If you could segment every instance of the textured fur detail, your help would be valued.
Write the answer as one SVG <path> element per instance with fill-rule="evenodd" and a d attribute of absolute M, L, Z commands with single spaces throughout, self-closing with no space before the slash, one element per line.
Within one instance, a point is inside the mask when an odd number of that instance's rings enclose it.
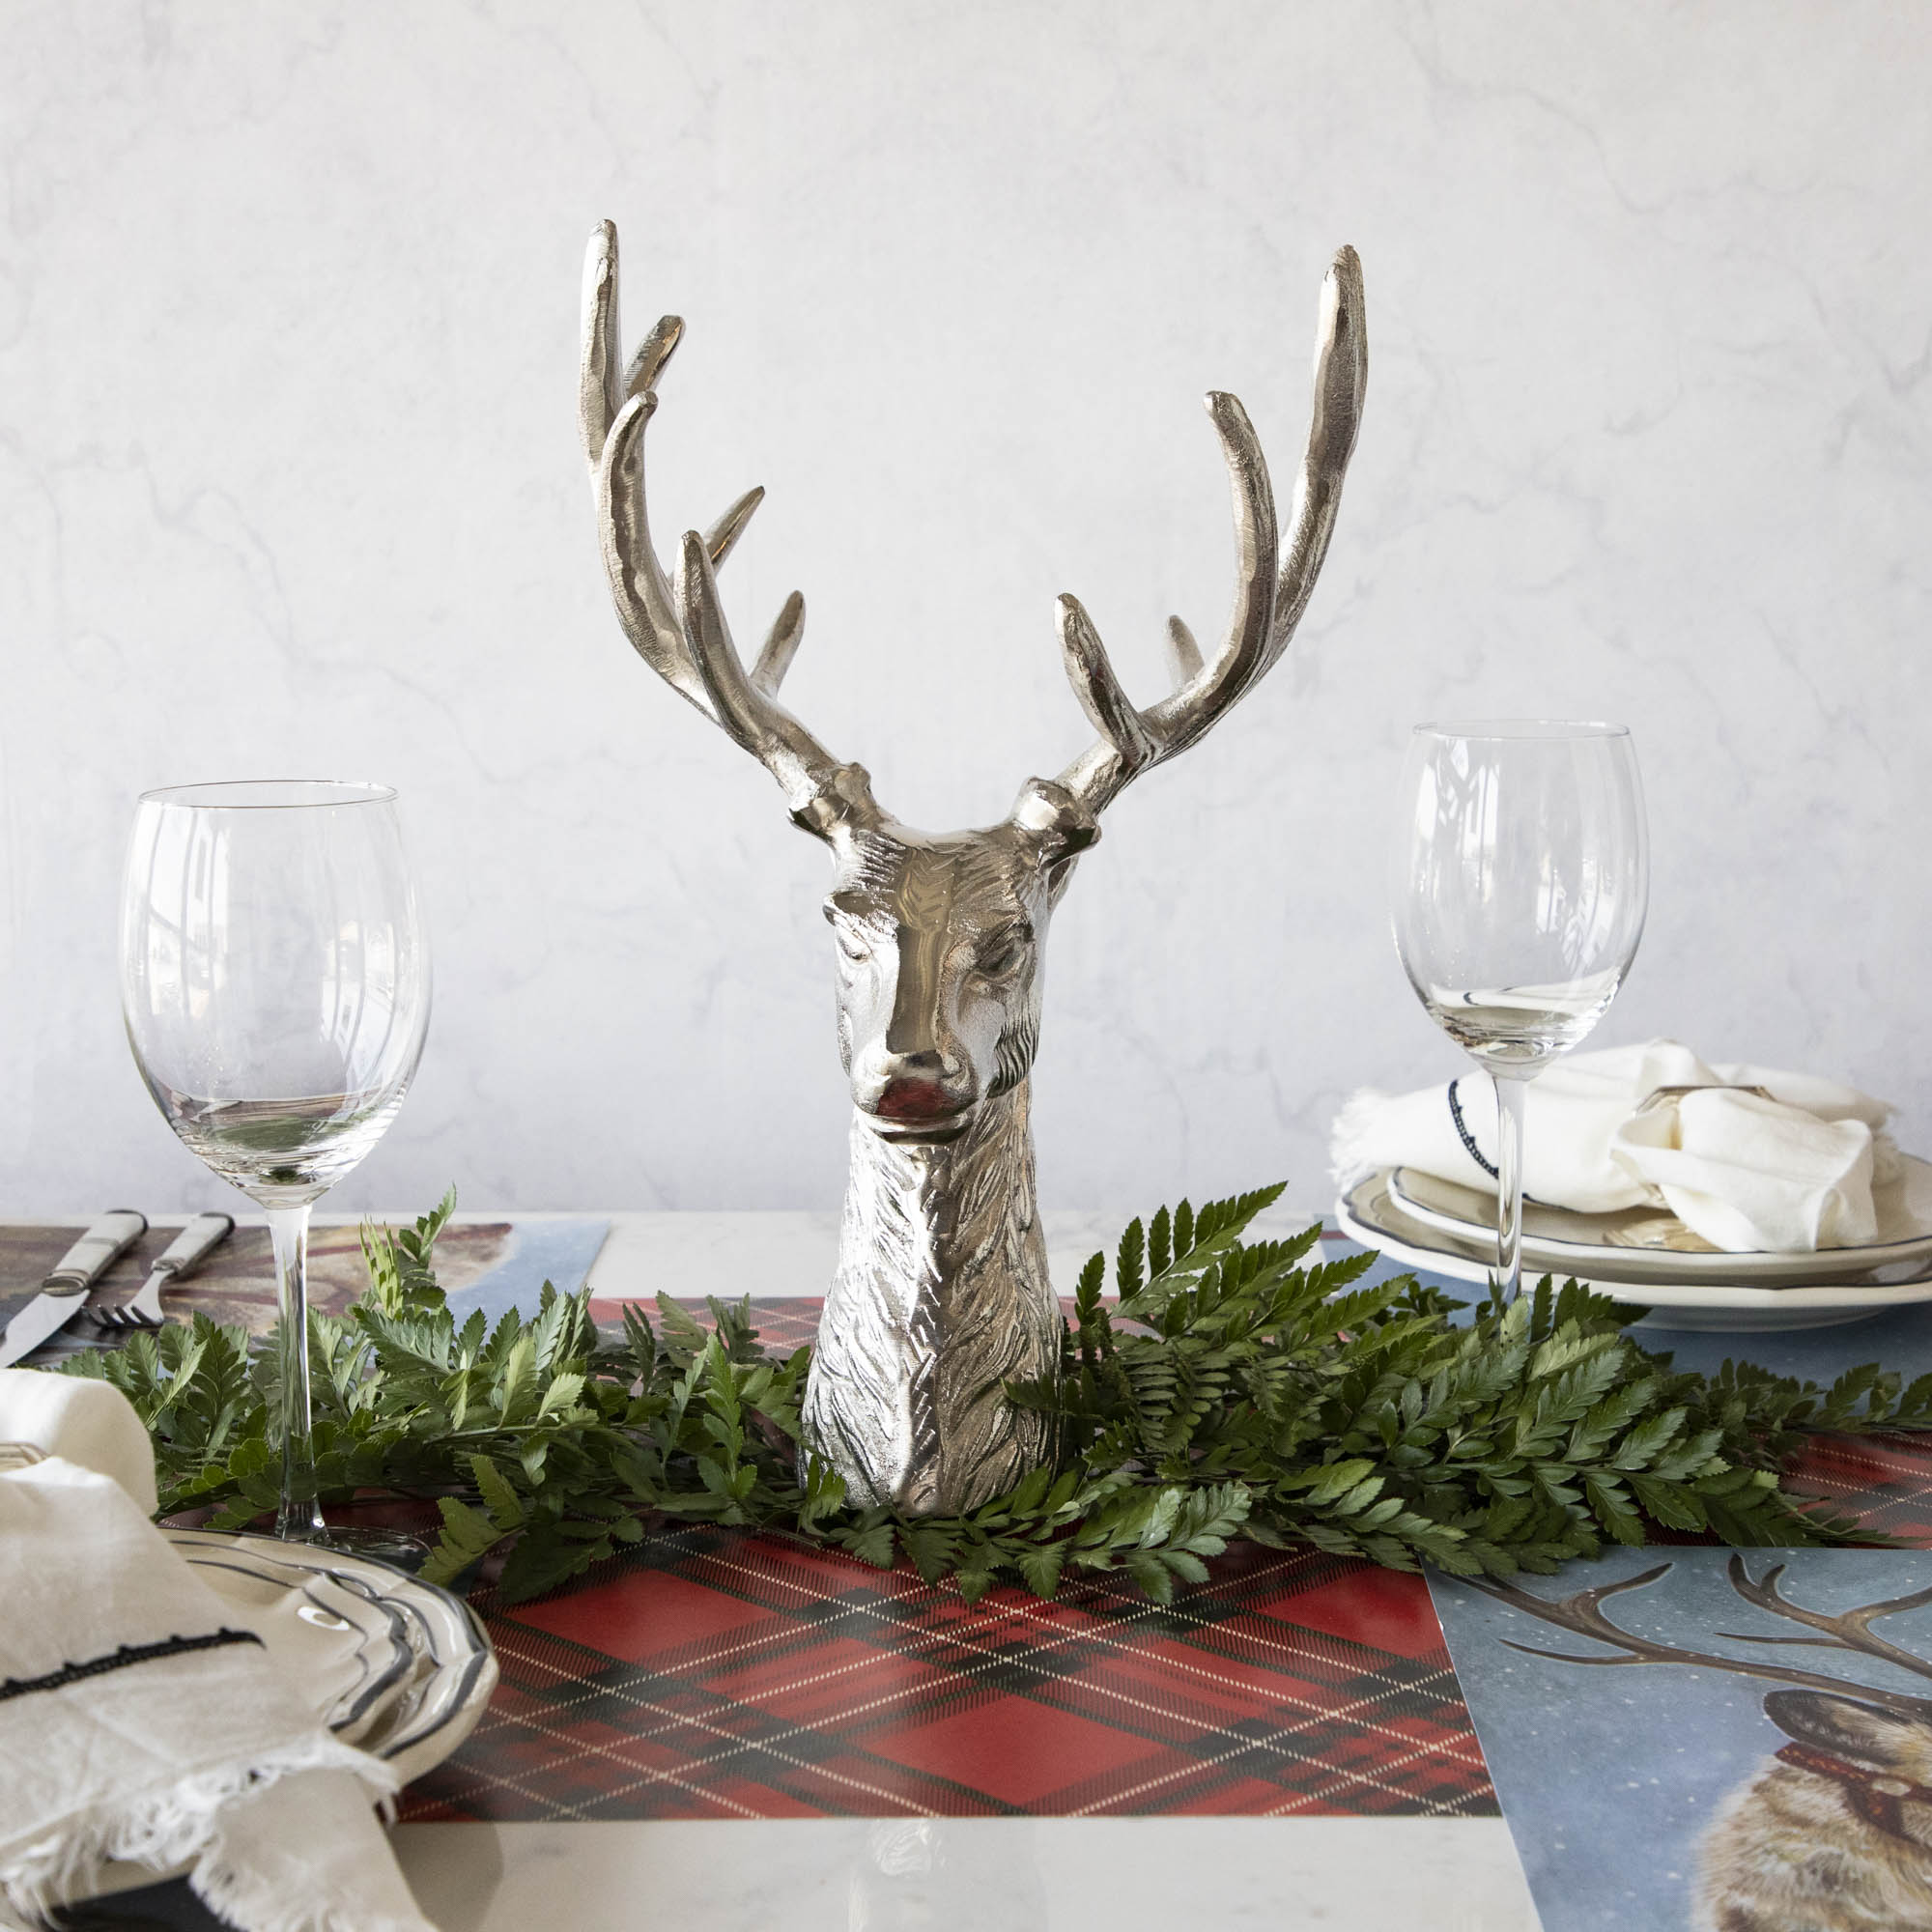
<path fill-rule="evenodd" d="M 1822 1772 L 1775 1761 L 1732 1798 L 1707 1833 L 1701 1846 L 1697 1924 L 1711 1932 L 1932 1932 L 1932 1805 L 1907 1801 L 1896 1805 L 1896 1834 L 1868 1818 L 1844 1780 Z M 1896 1717 L 1850 1699 L 1810 1692 L 1778 1692 L 1776 1721 L 1797 1736 L 1912 1788 L 1932 1782 L 1932 1724 Z"/>
<path fill-rule="evenodd" d="M 1063 1329 L 1037 1221 L 1027 1086 L 1039 1036 L 1040 966 L 1055 868 L 1065 865 L 1061 834 L 1014 824 L 932 836 L 885 820 L 833 838 L 838 872 L 826 906 L 840 954 L 839 1041 L 855 1102 L 839 1270 L 829 1294 L 804 1406 L 805 1438 L 844 1476 L 850 1499 L 918 1514 L 957 1513 L 998 1494 L 1052 1454 L 1048 1421 L 1010 1406 L 1004 1385 L 1056 1372 Z"/>
<path fill-rule="evenodd" d="M 1026 1084 L 983 1102 L 958 1142 L 902 1147 L 881 1139 L 855 1117 L 839 1268 L 828 1300 L 805 1409 L 806 1426 L 817 1448 L 844 1474 L 854 1503 L 894 1505 L 915 1514 L 951 1514 L 972 1508 L 1006 1490 L 1051 1452 L 1046 1419 L 1009 1405 L 1003 1384 L 1052 1374 L 1060 1354 L 1061 1314 L 1050 1284 L 1037 1207 Z"/>

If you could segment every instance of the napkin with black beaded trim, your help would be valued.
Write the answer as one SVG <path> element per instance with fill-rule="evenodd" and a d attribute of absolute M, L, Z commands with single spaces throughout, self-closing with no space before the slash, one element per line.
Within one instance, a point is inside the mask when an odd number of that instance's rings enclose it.
<path fill-rule="evenodd" d="M 1903 1169 L 1886 1126 L 1890 1106 L 1839 1082 L 1751 1064 L 1709 1064 L 1673 1039 L 1573 1054 L 1542 1072 L 1526 1090 L 1523 1183 L 1528 1198 L 1591 1215 L 1645 1207 L 1666 1209 L 1714 1248 L 1737 1252 L 1802 1252 L 1871 1241 L 1880 1224 L 1875 1191 L 1894 1184 Z M 1475 1189 L 1494 1191 L 1497 1176 L 1497 1118 L 1490 1080 L 1473 1071 L 1442 1085 L 1394 1096 L 1364 1089 L 1350 1097 L 1331 1129 L 1331 1162 L 1344 1187 L 1374 1169 L 1406 1167 Z"/>
<path fill-rule="evenodd" d="M 0 1461 L 0 1900 L 30 1923 L 63 1901 L 89 1895 L 117 1860 L 163 1872 L 187 1866 L 190 1888 L 241 1932 L 434 1932 L 411 1896 L 372 1808 L 396 1787 L 387 1766 L 333 1737 L 272 1662 L 259 1636 L 184 1562 L 115 1477 L 42 1447 L 75 1447 L 75 1429 L 49 1425 L 46 1385 L 67 1378 L 0 1371 L 0 1444 L 24 1444 Z M 89 1420 L 110 1390 L 82 1382 Z"/>

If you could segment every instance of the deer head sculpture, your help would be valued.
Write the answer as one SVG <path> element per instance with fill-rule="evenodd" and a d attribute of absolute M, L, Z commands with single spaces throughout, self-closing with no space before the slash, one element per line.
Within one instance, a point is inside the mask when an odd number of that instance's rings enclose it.
<path fill-rule="evenodd" d="M 996 1495 L 1053 1453 L 1043 1419 L 1008 1403 L 1006 1385 L 1056 1372 L 1062 1332 L 1036 1208 L 1027 1087 L 1040 1030 L 1041 953 L 1050 916 L 1106 805 L 1134 778 L 1197 742 L 1282 656 L 1301 617 L 1329 542 L 1365 390 L 1366 357 L 1359 262 L 1344 248 L 1324 284 L 1312 428 L 1284 552 L 1264 454 L 1240 402 L 1217 391 L 1207 402 L 1232 475 L 1237 554 L 1236 605 L 1225 639 L 1208 658 L 1178 616 L 1168 628 L 1177 689 L 1143 710 L 1126 697 L 1088 614 L 1071 595 L 1059 599 L 1059 633 L 1069 679 L 1098 736 L 1056 780 L 1030 779 L 999 825 L 935 836 L 901 824 L 876 803 L 866 769 L 833 755 L 778 699 L 803 633 L 804 600 L 793 592 L 748 673 L 722 613 L 715 578 L 763 495 L 750 491 L 705 533 L 686 532 L 668 577 L 649 537 L 641 454 L 658 381 L 683 334 L 679 318 L 664 317 L 626 363 L 619 349 L 617 233 L 607 221 L 591 241 L 586 263 L 581 411 L 607 574 L 620 624 L 645 663 L 774 775 L 797 824 L 830 846 L 835 879 L 824 907 L 838 949 L 839 1042 L 855 1103 L 839 1268 L 829 1293 L 804 1412 L 810 1442 L 844 1475 L 849 1498 L 919 1514 L 958 1512 Z"/>

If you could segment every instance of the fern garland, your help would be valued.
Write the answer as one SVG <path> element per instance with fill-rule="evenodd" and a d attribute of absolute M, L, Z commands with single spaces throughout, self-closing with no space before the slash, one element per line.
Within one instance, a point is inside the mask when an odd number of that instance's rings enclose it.
<path fill-rule="evenodd" d="M 455 1320 L 434 1276 L 433 1248 L 455 1196 L 406 1230 L 363 1232 L 371 1286 L 345 1319 L 311 1316 L 316 1456 L 325 1501 L 376 1492 L 437 1499 L 443 1524 L 425 1576 L 449 1583 L 508 1546 L 497 1588 L 507 1603 L 545 1593 L 640 1537 L 648 1514 L 791 1533 L 888 1567 L 902 1552 L 929 1582 L 951 1577 L 969 1602 L 1005 1575 L 1049 1597 L 1068 1571 L 1122 1572 L 1161 1604 L 1236 1538 L 1361 1555 L 1384 1566 L 1507 1577 L 1646 1539 L 1648 1526 L 1715 1534 L 1730 1545 L 1816 1545 L 1852 1536 L 1857 1522 L 1781 1490 L 1778 1471 L 1806 1433 L 1932 1428 L 1932 1375 L 1910 1384 L 1875 1366 L 1850 1371 L 1828 1389 L 1728 1362 L 1715 1378 L 1679 1372 L 1626 1332 L 1633 1312 L 1576 1284 L 1544 1284 L 1507 1307 L 1493 1293 L 1458 1325 L 1459 1303 L 1408 1276 L 1361 1287 L 1373 1255 L 1310 1266 L 1318 1228 L 1281 1242 L 1241 1239 L 1281 1187 L 1191 1208 L 1185 1202 L 1122 1235 L 1109 1300 L 1100 1254 L 1081 1272 L 1058 1378 L 1009 1392 L 1055 1421 L 1060 1461 L 966 1517 L 923 1520 L 845 1506 L 841 1478 L 801 1449 L 799 1413 L 811 1350 L 777 1355 L 761 1348 L 747 1301 L 710 1301 L 710 1329 L 662 1293 L 656 1319 L 627 1303 L 621 1343 L 601 1342 L 584 1293 L 561 1296 L 546 1282 L 535 1319 Z M 61 1365 L 112 1382 L 130 1398 L 155 1440 L 162 1514 L 213 1505 L 213 1527 L 242 1527 L 275 1506 L 279 1461 L 270 1442 L 278 1351 L 199 1316 Z"/>

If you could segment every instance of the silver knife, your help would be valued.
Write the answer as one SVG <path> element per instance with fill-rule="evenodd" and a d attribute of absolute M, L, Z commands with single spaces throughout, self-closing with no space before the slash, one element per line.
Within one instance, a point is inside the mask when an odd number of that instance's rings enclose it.
<path fill-rule="evenodd" d="M 146 1216 L 134 1210 L 114 1210 L 96 1219 L 43 1283 L 41 1293 L 10 1320 L 0 1344 L 0 1369 L 13 1365 L 63 1327 L 85 1303 L 89 1290 L 147 1230 Z"/>

